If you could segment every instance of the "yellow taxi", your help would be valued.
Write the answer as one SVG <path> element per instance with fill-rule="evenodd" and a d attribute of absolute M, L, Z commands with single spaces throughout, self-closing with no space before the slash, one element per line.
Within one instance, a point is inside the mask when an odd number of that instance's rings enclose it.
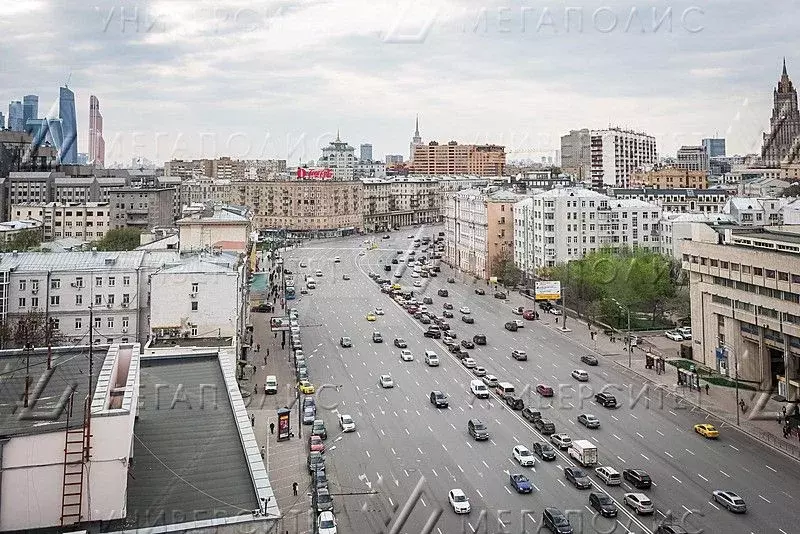
<path fill-rule="evenodd" d="M 719 437 L 719 432 L 713 425 L 709 424 L 698 424 L 693 427 L 695 432 L 707 438 L 711 439 L 715 439 Z"/>
<path fill-rule="evenodd" d="M 375 314 L 371 312 L 366 315 L 366 319 L 369 321 L 376 321 L 377 318 Z"/>
<path fill-rule="evenodd" d="M 315 394 L 315 387 L 310 381 L 306 380 L 301 380 L 297 386 L 300 392 L 304 394 Z"/>
<path fill-rule="evenodd" d="M 398 290 L 398 291 L 402 289 L 400 284 L 393 284 L 391 287 L 392 290 Z"/>

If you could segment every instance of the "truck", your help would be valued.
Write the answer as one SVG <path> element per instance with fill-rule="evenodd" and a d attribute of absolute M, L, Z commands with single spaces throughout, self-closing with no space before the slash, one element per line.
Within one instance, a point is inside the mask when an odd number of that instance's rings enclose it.
<path fill-rule="evenodd" d="M 598 461 L 598 456 L 597 447 L 591 442 L 587 440 L 574 440 L 569 450 L 569 455 L 585 467 L 590 467 L 596 465 Z"/>

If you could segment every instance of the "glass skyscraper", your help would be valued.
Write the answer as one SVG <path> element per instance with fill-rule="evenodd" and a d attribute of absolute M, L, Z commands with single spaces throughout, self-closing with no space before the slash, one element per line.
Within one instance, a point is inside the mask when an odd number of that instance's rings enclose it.
<path fill-rule="evenodd" d="M 27 95 L 23 97 L 23 124 L 27 125 L 28 120 L 38 118 L 38 107 L 39 99 L 37 95 Z"/>
<path fill-rule="evenodd" d="M 59 158 L 61 163 L 75 166 L 78 162 L 77 126 L 74 93 L 66 86 L 60 88 L 59 107 L 59 118 L 61 122 L 61 142 L 57 143 L 56 134 L 51 124 L 51 133 L 59 148 Z"/>
<path fill-rule="evenodd" d="M 9 105 L 8 126 L 9 129 L 15 131 L 24 131 L 23 106 L 22 102 L 18 101 L 11 101 Z"/>
<path fill-rule="evenodd" d="M 707 138 L 702 140 L 702 145 L 706 150 L 709 157 L 726 156 L 726 140 L 723 138 Z"/>

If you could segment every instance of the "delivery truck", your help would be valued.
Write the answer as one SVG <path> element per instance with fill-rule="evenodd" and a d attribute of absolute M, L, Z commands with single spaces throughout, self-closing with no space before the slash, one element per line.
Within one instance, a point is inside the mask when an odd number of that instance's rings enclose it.
<path fill-rule="evenodd" d="M 591 442 L 587 440 L 574 440 L 569 450 L 569 455 L 580 463 L 583 467 L 588 467 L 596 465 L 598 461 L 598 456 L 597 447 Z"/>

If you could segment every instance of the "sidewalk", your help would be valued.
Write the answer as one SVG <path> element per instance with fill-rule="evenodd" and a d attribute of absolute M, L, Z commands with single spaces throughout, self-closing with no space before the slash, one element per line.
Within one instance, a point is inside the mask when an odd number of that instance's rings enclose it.
<path fill-rule="evenodd" d="M 587 322 L 570 317 L 566 319 L 568 331 L 562 331 L 563 317 L 557 317 L 541 313 L 543 325 L 568 337 L 590 351 L 606 357 L 624 371 L 634 373 L 644 379 L 661 386 L 695 407 L 721 419 L 720 427 L 727 426 L 736 427 L 737 411 L 735 388 L 709 384 L 709 394 L 705 393 L 706 382 L 700 379 L 700 391 L 677 385 L 677 368 L 667 363 L 664 374 L 657 374 L 655 370 L 646 368 L 645 351 L 640 347 L 634 347 L 630 365 L 626 345 L 620 340 L 614 343 L 599 330 L 592 341 Z M 800 461 L 800 434 L 793 431 L 789 438 L 783 437 L 783 424 L 777 423 L 777 414 L 785 405 L 787 410 L 794 409 L 791 405 L 773 400 L 770 394 L 739 388 L 739 399 L 743 400 L 747 408 L 747 413 L 739 413 L 740 423 L 738 428 L 755 439 L 795 459 Z M 514 305 L 520 300 L 526 307 L 533 308 L 535 304 L 533 300 L 513 292 Z M 667 352 L 665 356 L 668 362 L 677 358 L 677 353 L 673 356 Z"/>

